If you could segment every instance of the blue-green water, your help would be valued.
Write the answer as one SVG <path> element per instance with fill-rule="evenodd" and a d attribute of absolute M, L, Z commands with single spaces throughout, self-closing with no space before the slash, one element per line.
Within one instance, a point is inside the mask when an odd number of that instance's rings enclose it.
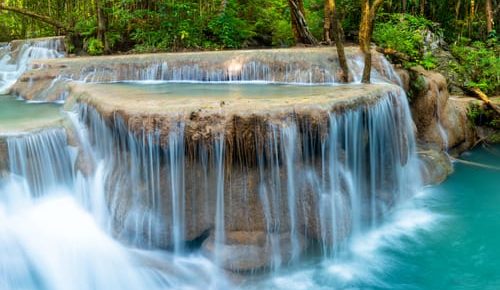
<path fill-rule="evenodd" d="M 9 95 L 0 95 L 0 135 L 5 134 L 31 130 L 53 124 L 62 118 L 61 105 L 52 103 L 31 103 L 17 99 L 13 96 Z"/>
<path fill-rule="evenodd" d="M 252 280 L 250 289 L 353 289 L 442 290 L 500 290 L 500 171 L 462 163 L 455 163 L 455 173 L 441 185 L 424 189 L 421 193 L 398 208 L 389 216 L 386 224 L 352 240 L 346 250 L 346 255 L 330 262 L 311 262 L 272 277 L 265 278 L 256 283 Z M 459 157 L 468 161 L 500 167 L 500 146 L 478 148 Z"/>
<path fill-rule="evenodd" d="M 430 189 L 430 197 L 426 198 L 423 205 L 439 216 L 437 224 L 429 230 L 418 235 L 418 239 L 421 243 L 413 241 L 406 241 L 403 249 L 388 250 L 386 254 L 398 265 L 394 269 L 387 271 L 382 279 L 393 289 L 496 289 L 500 289 L 500 171 L 457 163 L 455 167 L 455 173 L 443 184 L 434 188 Z M 500 167 L 500 146 L 473 150 L 460 158 Z"/>

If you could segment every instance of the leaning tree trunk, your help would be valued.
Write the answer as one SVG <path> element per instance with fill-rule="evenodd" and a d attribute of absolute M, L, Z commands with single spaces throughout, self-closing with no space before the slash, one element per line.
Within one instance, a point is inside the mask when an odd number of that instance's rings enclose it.
<path fill-rule="evenodd" d="M 333 24 L 333 35 L 336 45 L 337 52 L 340 66 L 342 70 L 342 74 L 341 79 L 344 83 L 349 81 L 349 72 L 343 44 L 343 33 L 341 27 L 341 23 L 337 12 L 337 8 L 336 4 L 334 0 L 330 0 L 332 3 L 332 19 L 331 23 Z"/>
<path fill-rule="evenodd" d="M 304 11 L 303 4 L 302 0 L 288 0 L 291 12 L 291 16 L 292 28 L 294 36 L 296 43 L 315 45 L 319 44 L 310 31 L 307 25 L 304 15 Z"/>
<path fill-rule="evenodd" d="M 363 0 L 361 9 L 362 15 L 360 25 L 359 38 L 360 48 L 364 55 L 364 67 L 362 77 L 362 83 L 370 83 L 371 62 L 370 39 L 369 31 L 370 21 L 369 22 L 370 14 L 370 6 L 368 0 Z"/>
<path fill-rule="evenodd" d="M 382 4 L 384 0 L 375 0 L 371 6 L 369 0 L 362 0 L 362 4 L 361 9 L 362 14 L 360 26 L 359 37 L 360 48 L 364 55 L 364 66 L 362 78 L 362 83 L 370 83 L 371 66 L 372 62 L 372 56 L 370 46 L 373 29 L 374 22 L 377 10 Z"/>

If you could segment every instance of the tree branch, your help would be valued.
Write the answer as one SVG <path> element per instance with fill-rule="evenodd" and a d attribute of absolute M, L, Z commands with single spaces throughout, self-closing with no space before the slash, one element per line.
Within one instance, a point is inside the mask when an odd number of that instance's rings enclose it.
<path fill-rule="evenodd" d="M 55 27 L 56 28 L 61 29 L 67 32 L 70 32 L 74 30 L 63 23 L 53 19 L 47 16 L 41 15 L 25 9 L 16 7 L 8 6 L 4 4 L 0 4 L 0 10 L 4 10 L 12 12 L 36 19 L 40 21 Z"/>

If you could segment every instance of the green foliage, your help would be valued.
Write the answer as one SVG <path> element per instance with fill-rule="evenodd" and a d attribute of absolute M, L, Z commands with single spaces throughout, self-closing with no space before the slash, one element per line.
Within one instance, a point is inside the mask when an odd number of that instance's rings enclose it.
<path fill-rule="evenodd" d="M 222 0 L 204 1 L 197 0 L 159 1 L 129 0 L 107 0 L 99 2 L 105 15 L 107 41 L 112 51 L 128 51 L 132 49 L 139 52 L 192 49 L 215 49 L 269 46 L 289 46 L 294 43 L 291 29 L 289 4 L 287 0 L 226 0 L 226 6 L 222 8 Z M 426 0 L 425 15 L 420 15 L 419 1 L 409 0 L 405 11 L 401 1 L 385 1 L 377 20 L 374 37 L 378 44 L 407 54 L 410 58 L 408 65 L 421 64 L 424 68 L 432 69 L 435 65 L 435 60 L 424 46 L 424 32 L 430 30 L 435 33 L 440 33 L 433 23 L 439 22 L 442 28 L 446 31 L 443 35 L 454 41 L 459 35 L 465 35 L 475 40 L 495 39 L 495 33 L 486 36 L 485 28 L 484 1 L 476 1 L 478 7 L 475 17 L 469 17 L 470 12 L 464 2 L 456 7 L 457 0 Z M 79 0 L 53 0 L 49 1 L 29 0 L 5 0 L 4 4 L 27 10 L 56 20 L 73 28 L 83 42 L 89 44 L 97 37 L 97 11 L 95 1 Z M 64 33 L 40 21 L 10 12 L 0 11 L 0 42 L 18 38 L 48 36 Z M 336 0 L 337 9 L 347 40 L 356 43 L 360 19 L 360 1 L 344 0 Z M 305 16 L 310 30 L 317 39 L 321 41 L 323 34 L 324 0 L 304 0 Z M 99 51 L 99 45 L 92 44 L 93 52 Z M 499 31 L 499 21 L 495 21 L 496 31 Z M 81 50 L 81 44 L 75 50 Z"/>
<path fill-rule="evenodd" d="M 380 46 L 384 48 L 392 49 L 404 54 L 410 58 L 405 65 L 410 66 L 417 64 L 421 65 L 427 69 L 432 69 L 436 67 L 436 59 L 429 53 L 425 53 L 425 48 L 424 35 L 429 31 L 436 30 L 433 23 L 422 17 L 417 17 L 407 14 L 386 14 L 382 13 L 379 17 L 375 26 L 373 37 L 374 41 Z"/>
<path fill-rule="evenodd" d="M 437 66 L 437 59 L 430 53 L 425 53 L 423 57 L 418 63 L 423 66 L 426 70 L 431 70 L 436 68 Z"/>
<path fill-rule="evenodd" d="M 222 44 L 223 47 L 232 48 L 239 48 L 245 45 L 245 41 L 255 35 L 250 25 L 245 21 L 237 17 L 234 2 L 229 2 L 224 12 L 211 20 L 208 24 L 209 31 L 215 36 L 218 43 Z"/>
<path fill-rule="evenodd" d="M 500 92 L 500 48 L 498 44 L 496 44 L 496 39 L 492 39 L 488 45 L 483 42 L 477 41 L 471 42 L 470 40 L 461 38 L 458 42 L 451 47 L 452 53 L 457 60 L 458 61 L 452 61 L 449 65 L 450 69 L 454 70 L 460 78 L 458 81 L 464 86 L 469 87 L 478 87 L 486 93 L 491 93 L 496 94 Z"/>
<path fill-rule="evenodd" d="M 468 120 L 473 124 L 477 126 L 485 126 L 490 127 L 496 129 L 500 129 L 500 118 L 499 114 L 491 109 L 477 103 L 473 103 L 468 107 L 467 114 Z"/>
<path fill-rule="evenodd" d="M 85 19 L 86 18 L 79 20 L 75 25 L 75 30 L 76 32 L 84 37 L 90 37 L 96 34 L 97 30 L 97 22 L 95 18 L 89 18 Z"/>
<path fill-rule="evenodd" d="M 486 141 L 486 142 L 490 143 L 494 143 L 499 144 L 500 142 L 500 132 L 496 132 L 494 133 L 489 136 L 488 137 Z"/>
<path fill-rule="evenodd" d="M 90 38 L 88 41 L 87 49 L 87 53 L 90 55 L 102 55 L 104 51 L 104 46 L 101 40 L 94 38 Z"/>
<path fill-rule="evenodd" d="M 288 3 L 285 1 L 276 1 L 254 0 L 254 4 L 245 13 L 256 20 L 253 24 L 256 40 L 266 45 L 279 46 L 288 46 L 294 43 L 290 22 Z"/>
<path fill-rule="evenodd" d="M 420 74 L 414 71 L 410 71 L 410 89 L 408 92 L 407 96 L 409 101 L 412 102 L 417 96 L 421 94 L 421 92 L 425 90 L 428 86 L 427 81 L 426 83 L 426 78 Z"/>

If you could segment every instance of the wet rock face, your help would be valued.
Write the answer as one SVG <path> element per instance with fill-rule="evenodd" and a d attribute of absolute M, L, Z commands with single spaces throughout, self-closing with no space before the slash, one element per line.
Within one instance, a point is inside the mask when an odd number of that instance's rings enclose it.
<path fill-rule="evenodd" d="M 447 132 L 448 140 L 448 148 L 451 155 L 458 155 L 476 145 L 478 138 L 477 130 L 469 119 L 468 116 L 468 110 L 471 103 L 475 101 L 474 99 L 454 96 L 450 96 L 446 106 L 445 117 L 443 120 L 443 126 Z"/>
<path fill-rule="evenodd" d="M 84 85 L 89 89 L 86 95 L 75 94 L 77 109 L 82 122 L 89 128 L 89 138 L 96 147 L 96 156 L 104 156 L 109 167 L 106 183 L 107 200 L 114 219 L 116 235 L 132 243 L 137 242 L 155 247 L 175 249 L 223 226 L 225 233 L 238 232 L 264 233 L 265 238 L 241 242 L 243 249 L 232 245 L 226 248 L 229 253 L 237 249 L 246 254 L 234 261 L 227 261 L 227 267 L 242 271 L 270 267 L 270 262 L 257 259 L 246 265 L 243 258 L 256 252 L 267 252 L 271 238 L 275 244 L 297 241 L 292 249 L 280 254 L 280 259 L 286 260 L 289 252 L 299 253 L 302 237 L 320 242 L 329 254 L 331 246 L 348 237 L 354 226 L 360 228 L 362 222 L 382 213 L 394 203 L 393 197 L 398 195 L 399 184 L 409 184 L 400 180 L 411 164 L 413 139 L 409 116 L 400 112 L 408 109 L 401 88 L 388 85 L 368 85 L 352 90 L 349 85 L 336 90 L 328 87 L 328 95 L 316 95 L 312 98 L 294 97 L 265 100 L 265 105 L 258 103 L 250 107 L 245 99 L 227 99 L 224 108 L 197 110 L 199 100 L 202 107 L 212 103 L 200 97 L 187 103 L 171 95 L 167 98 L 155 98 L 133 93 L 112 95 L 113 88 L 106 85 L 104 94 L 98 92 L 95 85 Z M 280 249 L 288 249 L 284 244 Z"/>
<path fill-rule="evenodd" d="M 2 173 L 7 171 L 8 169 L 8 156 L 7 145 L 4 139 L 0 136 L 0 175 L 1 177 Z"/>
<path fill-rule="evenodd" d="M 438 184 L 444 181 L 453 171 L 453 167 L 451 162 L 449 156 L 445 153 L 437 146 L 427 144 L 420 146 L 418 153 L 421 163 L 421 168 L 422 176 L 424 184 Z"/>
<path fill-rule="evenodd" d="M 212 165 L 205 166 L 199 162 L 186 162 L 184 169 L 184 189 L 176 199 L 172 189 L 173 180 L 169 163 L 165 162 L 158 167 L 159 181 L 156 191 L 152 192 L 150 179 L 132 177 L 138 173 L 131 173 L 131 168 L 119 162 L 114 169 L 107 182 L 108 201 L 112 201 L 110 205 L 115 216 L 116 235 L 125 239 L 131 235 L 137 239 L 151 240 L 163 248 L 171 248 L 175 242 L 173 234 L 175 225 L 173 222 L 174 206 L 183 213 L 177 217 L 182 224 L 183 242 L 197 239 L 206 232 L 215 228 L 217 179 L 216 168 Z M 287 171 L 286 167 L 260 169 L 254 166 L 243 168 L 235 164 L 226 164 L 224 180 L 224 229 L 229 232 L 258 232 L 262 233 L 271 230 L 290 231 L 290 215 L 287 197 Z M 327 199 L 322 201 L 316 189 L 301 176 L 297 176 L 294 185 L 297 196 L 293 206 L 297 208 L 295 225 L 297 234 L 315 240 L 323 240 L 329 243 L 346 238 L 350 232 L 350 219 L 339 214 L 337 218 L 342 224 L 332 225 L 330 220 L 326 223 L 317 210 L 322 207 L 321 202 L 330 203 Z M 158 232 L 147 229 L 147 223 L 141 224 L 126 222 L 135 220 L 134 216 L 136 212 L 151 212 L 153 205 L 150 198 L 145 198 L 155 194 L 158 195 L 157 204 L 160 215 L 153 218 L 158 220 L 161 227 Z M 130 164 L 132 156 L 127 152 L 120 152 L 120 158 L 133 167 L 138 166 Z M 321 161 L 317 160 L 310 170 L 321 171 Z M 347 181 L 342 180 L 345 189 Z M 159 161 L 167 156 L 159 156 Z M 272 193 L 272 189 L 281 191 Z M 264 187 L 267 193 L 263 196 Z M 146 177 L 150 173 L 143 173 Z"/>
<path fill-rule="evenodd" d="M 226 233 L 226 239 L 223 245 L 216 246 L 213 235 L 203 242 L 202 249 L 207 256 L 213 257 L 217 255 L 217 260 L 222 267 L 228 270 L 236 272 L 249 272 L 262 270 L 288 263 L 292 257 L 292 251 L 290 243 L 290 233 L 267 233 L 260 231 L 232 231 Z M 299 236 L 299 247 L 301 253 L 307 247 L 307 243 L 303 236 Z"/>
<path fill-rule="evenodd" d="M 413 116 L 417 129 L 417 136 L 419 140 L 428 143 L 438 144 L 443 150 L 447 149 L 447 136 L 442 134 L 439 127 L 445 115 L 445 111 L 448 95 L 446 81 L 443 76 L 437 73 L 426 71 L 423 69 L 418 68 L 411 72 L 412 78 L 410 85 L 413 89 L 410 104 Z"/>
<path fill-rule="evenodd" d="M 446 79 L 441 74 L 427 71 L 421 68 L 415 68 L 410 73 L 411 77 L 410 81 L 411 99 L 410 105 L 414 121 L 417 128 L 417 137 L 419 141 L 426 143 L 438 145 L 441 150 L 448 151 L 452 151 L 458 154 L 470 148 L 475 144 L 476 136 L 473 128 L 468 121 L 467 114 L 468 100 L 455 97 L 450 98 L 448 91 Z"/>

